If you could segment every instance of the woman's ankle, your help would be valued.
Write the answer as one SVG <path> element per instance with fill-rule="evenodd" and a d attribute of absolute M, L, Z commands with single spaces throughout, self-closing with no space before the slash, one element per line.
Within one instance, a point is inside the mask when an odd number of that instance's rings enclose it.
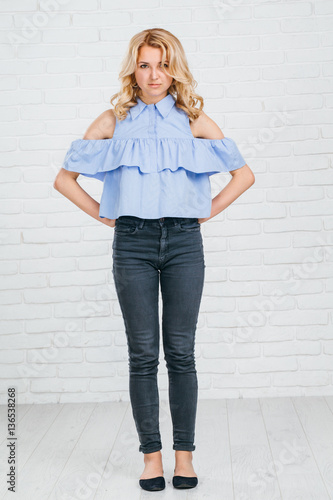
<path fill-rule="evenodd" d="M 193 453 L 192 451 L 182 450 L 175 450 L 175 456 L 178 457 L 188 457 L 192 458 L 193 457 Z"/>
<path fill-rule="evenodd" d="M 175 453 L 175 463 L 177 464 L 181 464 L 192 463 L 193 459 L 193 457 L 192 452 L 187 451 L 177 450 Z"/>
<path fill-rule="evenodd" d="M 150 453 L 144 453 L 144 460 L 159 460 L 162 456 L 161 450 L 158 451 Z"/>

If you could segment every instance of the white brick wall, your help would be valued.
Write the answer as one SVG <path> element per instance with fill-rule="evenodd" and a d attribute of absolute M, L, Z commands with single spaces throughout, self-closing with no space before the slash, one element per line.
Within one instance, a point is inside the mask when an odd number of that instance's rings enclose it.
<path fill-rule="evenodd" d="M 2 0 L 0 4 L 0 103 L 3 117 L 0 126 L 1 175 L 0 194 L 1 227 L 0 292 L 0 403 L 5 403 L 8 386 L 17 386 L 19 403 L 128 400 L 128 362 L 124 327 L 111 272 L 113 230 L 96 222 L 53 189 L 53 181 L 71 141 L 82 136 L 90 123 L 109 106 L 110 96 L 118 90 L 118 71 L 130 38 L 144 28 L 160 26 L 173 32 L 183 44 L 200 93 L 205 99 L 205 111 L 218 123 L 225 135 L 234 138 L 256 177 L 255 185 L 222 213 L 202 226 L 206 265 L 206 278 L 197 332 L 196 356 L 201 398 L 220 397 L 252 397 L 333 394 L 333 236 L 333 167 L 333 95 L 333 1 L 265 0 L 122 0 Z M 102 187 L 101 182 L 80 177 L 81 186 L 99 201 Z M 159 380 L 161 398 L 167 399 L 167 374 L 161 349 Z M 222 174 L 211 177 L 213 197 L 230 179 Z"/>

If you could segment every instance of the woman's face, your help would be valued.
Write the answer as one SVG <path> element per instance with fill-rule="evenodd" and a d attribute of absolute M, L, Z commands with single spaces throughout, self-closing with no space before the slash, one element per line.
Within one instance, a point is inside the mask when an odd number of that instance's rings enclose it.
<path fill-rule="evenodd" d="M 166 96 L 168 89 L 172 84 L 173 78 L 164 73 L 161 62 L 162 58 L 162 49 L 149 46 L 142 46 L 139 51 L 136 69 L 135 73 L 136 81 L 142 92 L 143 99 L 149 102 L 157 102 Z M 167 70 L 169 61 L 166 61 L 164 66 Z M 155 87 L 150 84 L 159 84 Z"/>

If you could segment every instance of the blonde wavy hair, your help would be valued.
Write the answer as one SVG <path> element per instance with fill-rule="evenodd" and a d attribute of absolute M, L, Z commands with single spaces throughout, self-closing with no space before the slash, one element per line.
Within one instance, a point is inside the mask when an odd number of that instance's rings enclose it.
<path fill-rule="evenodd" d="M 198 85 L 189 69 L 187 59 L 182 45 L 178 38 L 168 31 L 161 28 L 154 28 L 141 31 L 132 37 L 129 43 L 128 51 L 122 63 L 118 79 L 121 81 L 121 90 L 112 96 L 110 102 L 114 107 L 113 111 L 120 121 L 126 118 L 128 110 L 137 104 L 136 97 L 140 97 L 142 93 L 141 89 L 137 85 L 134 72 L 135 72 L 140 48 L 144 46 L 150 46 L 162 49 L 162 67 L 166 74 L 173 78 L 173 82 L 167 91 L 176 99 L 176 106 L 186 112 L 190 120 L 193 121 L 200 115 L 204 105 L 202 97 L 195 93 L 194 88 Z M 168 69 L 164 67 L 165 60 L 169 61 Z M 195 107 L 198 102 L 200 103 L 199 109 Z M 114 106 L 113 101 L 118 98 L 117 102 Z"/>

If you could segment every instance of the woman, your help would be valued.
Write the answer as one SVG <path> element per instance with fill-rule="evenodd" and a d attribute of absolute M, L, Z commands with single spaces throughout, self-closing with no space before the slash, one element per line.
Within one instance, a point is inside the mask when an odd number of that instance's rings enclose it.
<path fill-rule="evenodd" d="M 175 451 L 174 488 L 192 488 L 199 483 L 192 464 L 192 453 L 195 449 L 194 442 L 198 387 L 194 353 L 195 333 L 204 282 L 204 256 L 201 232 L 201 224 L 219 214 L 254 183 L 254 175 L 231 138 L 225 138 L 217 124 L 202 111 L 203 99 L 193 91 L 196 84 L 189 69 L 183 47 L 174 35 L 161 28 L 143 30 L 132 38 L 120 73 L 121 89 L 111 100 L 119 98 L 113 110 L 106 110 L 90 125 L 83 138 L 73 141 L 54 184 L 55 188 L 90 216 L 115 229 L 113 244 L 113 276 L 125 326 L 129 357 L 129 386 L 132 411 L 140 443 L 139 451 L 143 452 L 145 467 L 139 482 L 143 489 L 154 491 L 165 489 L 159 427 L 159 399 L 157 381 L 159 350 L 159 329 L 158 306 L 160 284 L 163 303 L 162 331 L 164 352 L 169 380 L 169 399 L 173 428 L 173 447 Z M 100 205 L 84 191 L 76 181 L 79 173 L 105 181 Z M 232 180 L 212 201 L 208 176 L 219 172 L 231 172 Z"/>

